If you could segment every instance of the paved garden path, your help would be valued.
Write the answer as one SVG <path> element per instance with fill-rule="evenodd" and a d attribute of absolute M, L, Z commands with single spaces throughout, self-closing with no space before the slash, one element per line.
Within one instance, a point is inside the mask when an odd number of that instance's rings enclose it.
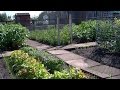
<path fill-rule="evenodd" d="M 39 50 L 45 50 L 61 59 L 67 63 L 77 68 L 81 69 L 94 75 L 96 75 L 102 78 L 115 79 L 120 79 L 120 69 L 119 69 L 112 67 L 100 64 L 100 63 L 94 61 L 81 56 L 68 51 L 64 50 L 65 49 L 75 48 L 75 46 L 79 47 L 94 46 L 97 44 L 93 42 L 92 43 L 88 43 L 80 44 L 69 45 L 61 48 L 51 47 L 47 45 L 36 42 L 37 41 L 28 40 L 26 43 L 31 46 L 38 49 Z"/>

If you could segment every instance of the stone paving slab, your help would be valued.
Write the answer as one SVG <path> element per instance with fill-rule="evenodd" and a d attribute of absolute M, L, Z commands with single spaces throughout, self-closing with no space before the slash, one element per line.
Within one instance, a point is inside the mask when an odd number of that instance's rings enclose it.
<path fill-rule="evenodd" d="M 45 50 L 51 47 L 47 46 L 41 45 L 43 46 L 37 46 L 35 47 L 39 50 Z"/>
<path fill-rule="evenodd" d="M 89 43 L 77 44 L 73 45 L 76 47 L 87 47 L 92 46 L 96 46 L 98 44 L 95 42 L 89 42 Z"/>
<path fill-rule="evenodd" d="M 2 53 L 3 58 L 5 56 L 10 56 L 10 54 L 14 51 L 6 51 Z"/>
<path fill-rule="evenodd" d="M 100 63 L 87 59 L 86 60 L 83 56 L 83 58 L 75 60 L 65 60 L 65 62 L 76 67 L 83 68 L 93 67 L 101 65 Z"/>
<path fill-rule="evenodd" d="M 99 65 L 101 66 L 90 67 L 90 69 L 97 71 L 101 73 L 104 73 L 109 75 L 110 76 L 120 75 L 120 69 L 119 69 L 112 67 L 104 65 Z"/>
<path fill-rule="evenodd" d="M 75 67 L 80 68 L 87 68 L 89 65 L 83 61 L 82 62 L 82 58 L 81 60 L 72 60 L 64 61 L 67 63 Z"/>
<path fill-rule="evenodd" d="M 69 54 L 71 52 L 64 50 L 53 50 L 51 51 L 47 51 L 50 53 L 55 55 L 64 54 Z"/>
<path fill-rule="evenodd" d="M 81 69 L 94 75 L 98 76 L 102 78 L 106 78 L 110 77 L 108 74 L 102 73 L 98 71 L 93 70 L 89 68 L 79 68 Z"/>
<path fill-rule="evenodd" d="M 88 67 L 93 67 L 101 65 L 101 64 L 95 61 L 88 59 L 84 60 L 84 62 L 88 64 Z"/>
<path fill-rule="evenodd" d="M 56 55 L 57 57 L 62 59 L 66 61 L 68 60 L 72 60 L 83 59 L 83 57 L 81 57 L 78 55 L 71 53 L 67 54 Z"/>
<path fill-rule="evenodd" d="M 42 43 L 37 42 L 33 40 L 26 40 L 26 44 L 34 46 L 32 45 L 42 45 Z"/>
<path fill-rule="evenodd" d="M 76 44 L 72 44 L 62 47 L 62 49 L 69 49 L 76 48 L 78 47 L 74 45 Z"/>
<path fill-rule="evenodd" d="M 40 43 L 36 41 L 30 40 L 28 40 L 26 41 L 27 45 L 28 45 L 35 48 L 42 50 L 46 49 L 51 48 L 51 46 Z"/>
<path fill-rule="evenodd" d="M 48 48 L 47 51 L 58 50 L 58 48 L 54 47 L 52 48 Z"/>
<path fill-rule="evenodd" d="M 64 47 L 61 48 L 63 49 L 71 49 L 76 48 L 85 47 L 96 46 L 98 44 L 95 42 L 88 42 L 90 43 L 77 44 L 71 44 Z"/>

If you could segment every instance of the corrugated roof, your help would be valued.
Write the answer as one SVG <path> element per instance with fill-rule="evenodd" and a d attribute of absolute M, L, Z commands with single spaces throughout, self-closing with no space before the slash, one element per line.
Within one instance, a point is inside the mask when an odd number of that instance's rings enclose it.
<path fill-rule="evenodd" d="M 14 15 L 31 15 L 28 13 L 17 13 Z"/>

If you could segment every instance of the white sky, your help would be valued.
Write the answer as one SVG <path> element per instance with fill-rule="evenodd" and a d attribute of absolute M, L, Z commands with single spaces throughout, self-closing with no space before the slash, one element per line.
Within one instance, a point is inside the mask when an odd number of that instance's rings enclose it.
<path fill-rule="evenodd" d="M 15 13 L 29 13 L 30 15 L 30 17 L 36 17 L 37 16 L 42 12 L 44 11 L 0 11 L 0 13 L 6 13 L 8 15 L 6 16 L 11 16 L 13 19 L 13 15 L 15 15 Z"/>

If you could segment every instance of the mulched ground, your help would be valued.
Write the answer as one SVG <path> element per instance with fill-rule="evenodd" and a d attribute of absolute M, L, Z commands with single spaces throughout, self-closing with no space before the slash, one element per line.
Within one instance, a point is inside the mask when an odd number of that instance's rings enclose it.
<path fill-rule="evenodd" d="M 120 69 L 120 54 L 110 53 L 106 53 L 106 50 L 100 48 L 96 46 L 97 47 L 93 47 L 81 48 L 72 50 L 68 50 L 70 51 L 77 54 L 87 58 L 91 59 L 100 63 L 103 64 L 110 66 L 115 67 Z"/>

